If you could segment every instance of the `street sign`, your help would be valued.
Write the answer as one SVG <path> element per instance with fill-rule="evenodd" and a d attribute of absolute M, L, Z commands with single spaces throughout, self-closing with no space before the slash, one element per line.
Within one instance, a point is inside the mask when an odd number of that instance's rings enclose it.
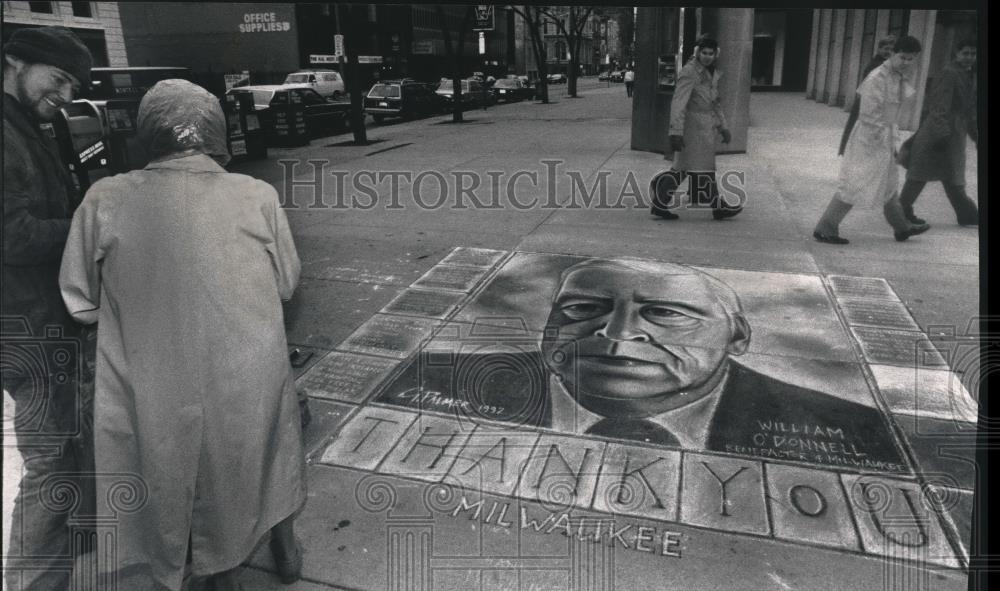
<path fill-rule="evenodd" d="M 334 34 L 334 48 L 335 52 L 334 55 L 339 57 L 344 55 L 344 36 L 341 34 Z"/>
<path fill-rule="evenodd" d="M 310 54 L 310 63 L 317 64 L 338 63 L 338 55 L 324 55 Z"/>
<path fill-rule="evenodd" d="M 420 41 L 413 41 L 412 44 L 411 53 L 415 55 L 429 55 L 434 54 L 434 44 L 432 40 L 422 40 Z"/>
<path fill-rule="evenodd" d="M 494 30 L 494 5 L 475 5 L 475 15 L 476 21 L 473 30 L 476 31 L 490 31 Z"/>
<path fill-rule="evenodd" d="M 383 59 L 382 56 L 358 56 L 358 64 L 371 64 L 382 63 Z"/>

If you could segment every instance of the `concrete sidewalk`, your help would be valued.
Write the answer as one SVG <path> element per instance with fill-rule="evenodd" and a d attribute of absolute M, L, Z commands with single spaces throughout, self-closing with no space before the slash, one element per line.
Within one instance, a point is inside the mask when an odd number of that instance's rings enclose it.
<path fill-rule="evenodd" d="M 552 88 L 553 104 L 521 103 L 468 112 L 465 125 L 450 124 L 447 117 L 369 126 L 370 146 L 346 146 L 349 134 L 320 139 L 301 149 L 273 149 L 267 161 L 238 164 L 232 169 L 269 181 L 284 195 L 282 159 L 298 161 L 294 180 L 301 185 L 289 195 L 287 211 L 303 266 L 302 280 L 285 313 L 289 345 L 313 351 L 313 364 L 457 247 L 659 259 L 695 265 L 776 272 L 837 274 L 886 278 L 923 329 L 933 325 L 952 325 L 960 336 L 979 309 L 979 236 L 977 230 L 958 227 L 939 184 L 928 185 L 916 208 L 931 223 L 932 231 L 898 244 L 878 211 L 852 211 L 841 232 L 853 241 L 848 246 L 821 245 L 811 238 L 812 228 L 835 189 L 839 160 L 835 154 L 846 112 L 806 100 L 801 93 L 752 95 L 748 153 L 718 157 L 719 170 L 745 174 L 748 205 L 739 217 L 718 222 L 706 211 L 681 211 L 682 220 L 666 221 L 649 215 L 645 192 L 650 178 L 670 165 L 661 155 L 630 150 L 631 105 L 622 86 L 586 81 L 581 86 L 581 99 L 565 98 L 563 86 Z M 305 163 L 310 160 L 326 161 L 321 199 L 329 206 L 343 199 L 331 171 L 353 180 L 363 171 L 425 173 L 424 201 L 434 201 L 439 190 L 432 173 L 470 172 L 489 180 L 491 172 L 505 183 L 520 171 L 538 174 L 537 184 L 522 175 L 511 198 L 501 190 L 497 208 L 454 207 L 455 187 L 450 187 L 447 207 L 421 208 L 408 190 L 394 194 L 386 180 L 371 195 L 350 190 L 366 208 L 311 207 L 314 173 Z M 366 537 L 385 535 L 343 519 L 321 539 L 306 539 L 307 554 L 322 554 L 336 570 L 338 557 L 350 555 L 352 564 L 365 563 Z M 317 579 L 283 587 L 268 571 L 271 561 L 262 550 L 241 573 L 246 590 L 297 589 L 313 591 L 336 588 Z M 315 450 L 327 440 L 348 411 L 346 405 L 314 400 L 314 420 L 306 434 L 308 450 Z M 579 174 L 587 189 L 604 174 L 610 203 L 621 202 L 624 208 L 567 207 L 575 199 L 570 172 Z M 4 438 L 4 544 L 13 489 L 21 470 L 13 443 Z M 332 504 L 331 523 L 338 523 L 335 486 L 325 479 L 309 480 L 309 503 Z M 972 198 L 977 196 L 975 152 L 969 152 L 967 177 Z M 555 184 L 548 183 L 546 160 L 559 160 Z M 489 202 L 493 196 L 485 187 L 476 195 Z M 519 207 L 536 199 L 539 207 Z M 630 181 L 642 196 L 636 199 Z"/>

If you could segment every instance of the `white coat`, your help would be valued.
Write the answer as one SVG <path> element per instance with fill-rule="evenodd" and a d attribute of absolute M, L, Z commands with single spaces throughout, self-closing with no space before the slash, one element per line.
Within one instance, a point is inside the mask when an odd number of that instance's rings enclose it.
<path fill-rule="evenodd" d="M 897 131 L 900 121 L 912 109 L 916 93 L 912 85 L 891 67 L 891 60 L 887 60 L 868 75 L 858 89 L 860 103 L 858 121 L 854 126 L 845 148 L 838 179 L 838 197 L 842 202 L 869 207 L 881 207 L 898 193 L 899 177 L 898 165 L 895 160 Z"/>
<path fill-rule="evenodd" d="M 299 278 L 300 265 L 285 214 L 279 206 L 276 191 L 267 183 L 226 171 L 205 154 L 154 162 L 144 169 L 101 180 L 90 189 L 74 217 L 61 268 L 60 285 L 68 310 L 78 321 L 98 324 L 95 412 L 95 438 L 98 498 L 104 499 L 121 474 L 139 475 L 149 494 L 136 513 L 115 512 L 115 565 L 121 573 L 140 572 L 157 582 L 155 588 L 180 589 L 189 537 L 192 545 L 192 574 L 205 575 L 238 567 L 270 528 L 299 509 L 305 498 L 300 420 L 287 350 L 281 300 L 290 298 Z M 119 580 L 119 589 L 148 589 L 150 584 Z"/>

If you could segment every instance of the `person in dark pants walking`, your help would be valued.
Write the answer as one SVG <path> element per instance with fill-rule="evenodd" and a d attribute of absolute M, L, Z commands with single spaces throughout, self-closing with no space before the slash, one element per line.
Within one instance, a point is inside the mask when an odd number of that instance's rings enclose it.
<path fill-rule="evenodd" d="M 634 81 L 634 72 L 633 67 L 629 66 L 624 74 L 624 82 L 626 90 L 627 96 L 631 99 L 633 95 Z"/>
<path fill-rule="evenodd" d="M 895 35 L 889 35 L 879 41 L 877 53 L 871 59 L 864 69 L 861 77 L 862 81 L 876 68 L 892 55 L 896 39 Z M 856 93 L 854 99 L 839 147 L 838 154 L 843 156 L 849 136 L 858 118 L 860 103 L 860 97 Z"/>
<path fill-rule="evenodd" d="M 41 122 L 51 121 L 89 79 L 92 58 L 87 48 L 70 30 L 59 27 L 42 27 L 17 30 L 3 47 L 3 234 L 2 251 L 3 364 L 2 373 L 3 389 L 12 396 L 15 406 L 14 429 L 25 467 L 13 511 L 10 545 L 6 553 L 5 580 L 10 589 L 29 590 L 69 589 L 71 576 L 60 564 L 72 557 L 70 519 L 93 512 L 88 491 L 92 481 L 82 474 L 93 471 L 92 438 L 87 437 L 91 412 L 88 380 L 86 374 L 88 346 L 80 327 L 70 317 L 59 294 L 58 275 L 76 198 L 74 184 L 53 140 L 39 128 Z M 59 496 L 69 494 L 69 506 Z M 14 335 L 7 330 L 15 328 L 22 334 Z"/>
<path fill-rule="evenodd" d="M 900 200 L 903 211 L 911 223 L 925 223 L 913 212 L 913 205 L 928 181 L 941 181 L 947 197 L 955 212 L 959 226 L 975 226 L 979 224 L 978 205 L 965 193 L 966 134 L 978 145 L 975 65 L 977 49 L 975 40 L 961 40 L 955 47 L 954 59 L 934 80 L 925 102 L 921 124 L 913 137 L 906 179 L 901 192 Z"/>
<path fill-rule="evenodd" d="M 712 207 L 713 219 L 720 220 L 734 216 L 742 211 L 742 204 L 730 205 L 719 194 L 716 178 L 715 143 L 717 134 L 722 136 L 722 143 L 727 144 L 732 140 L 721 105 L 718 89 L 720 75 L 715 66 L 719 51 L 717 40 L 703 36 L 697 43 L 694 56 L 683 68 L 678 77 L 671 105 L 669 132 L 670 145 L 674 153 L 672 170 L 654 177 L 652 185 L 653 201 L 650 213 L 665 219 L 676 219 L 680 216 L 669 210 L 679 205 L 675 202 L 676 190 L 687 177 L 693 204 Z"/>

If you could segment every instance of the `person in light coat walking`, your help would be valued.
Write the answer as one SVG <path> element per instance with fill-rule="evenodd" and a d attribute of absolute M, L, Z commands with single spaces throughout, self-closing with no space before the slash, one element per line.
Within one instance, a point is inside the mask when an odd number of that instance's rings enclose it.
<path fill-rule="evenodd" d="M 114 550 L 102 536 L 97 551 L 117 558 L 113 567 L 121 589 L 180 589 L 190 546 L 192 576 L 208 576 L 216 590 L 238 589 L 234 572 L 272 527 L 271 548 L 284 582 L 297 580 L 302 556 L 292 531 L 292 517 L 305 501 L 304 462 L 299 412 L 287 348 L 281 302 L 290 298 L 299 278 L 300 264 L 286 218 L 274 189 L 265 182 L 225 171 L 220 164 L 228 161 L 225 120 L 218 100 L 202 88 L 181 79 L 158 82 L 141 100 L 138 117 L 139 136 L 153 160 L 145 169 L 100 180 L 88 192 L 73 218 L 60 273 L 60 286 L 68 311 L 81 323 L 98 323 L 95 413 L 95 436 L 99 499 L 107 499 L 117 518 Z M 105 475 L 136 474 L 130 506 L 115 507 L 114 481 Z"/>
<path fill-rule="evenodd" d="M 714 219 L 719 220 L 737 215 L 742 209 L 742 204 L 731 205 L 720 196 L 717 185 L 715 156 L 717 135 L 722 137 L 722 143 L 727 144 L 732 140 L 721 104 L 718 87 L 721 75 L 715 66 L 719 53 L 718 42 L 710 37 L 702 37 L 697 41 L 694 57 L 682 68 L 676 83 L 670 109 L 669 140 L 674 155 L 671 170 L 654 178 L 651 213 L 665 219 L 678 219 L 678 215 L 669 210 L 679 205 L 675 200 L 677 189 L 685 179 L 689 179 L 689 191 L 692 195 L 691 202 L 700 206 L 711 206 Z"/>
<path fill-rule="evenodd" d="M 912 223 L 924 223 L 914 214 L 913 205 L 928 181 L 942 181 L 946 196 L 955 212 L 959 226 L 977 226 L 979 222 L 978 206 L 965 192 L 966 135 L 978 146 L 978 138 L 975 67 L 977 50 L 975 39 L 962 40 L 956 45 L 954 59 L 934 80 L 925 102 L 921 125 L 913 137 L 906 179 L 900 194 L 900 200 L 904 213 Z"/>
<path fill-rule="evenodd" d="M 838 182 L 838 189 L 815 227 L 813 236 L 817 241 L 830 244 L 848 244 L 848 240 L 839 235 L 839 225 L 855 204 L 872 207 L 881 205 L 886 219 L 892 227 L 896 241 L 903 241 L 930 228 L 925 224 L 912 224 L 904 217 L 898 194 L 899 179 L 896 149 L 898 122 L 911 108 L 916 96 L 916 91 L 909 77 L 921 48 L 919 41 L 912 36 L 902 36 L 896 43 L 893 55 L 866 77 L 858 90 L 860 101 L 858 122 L 851 131 L 841 164 Z"/>

